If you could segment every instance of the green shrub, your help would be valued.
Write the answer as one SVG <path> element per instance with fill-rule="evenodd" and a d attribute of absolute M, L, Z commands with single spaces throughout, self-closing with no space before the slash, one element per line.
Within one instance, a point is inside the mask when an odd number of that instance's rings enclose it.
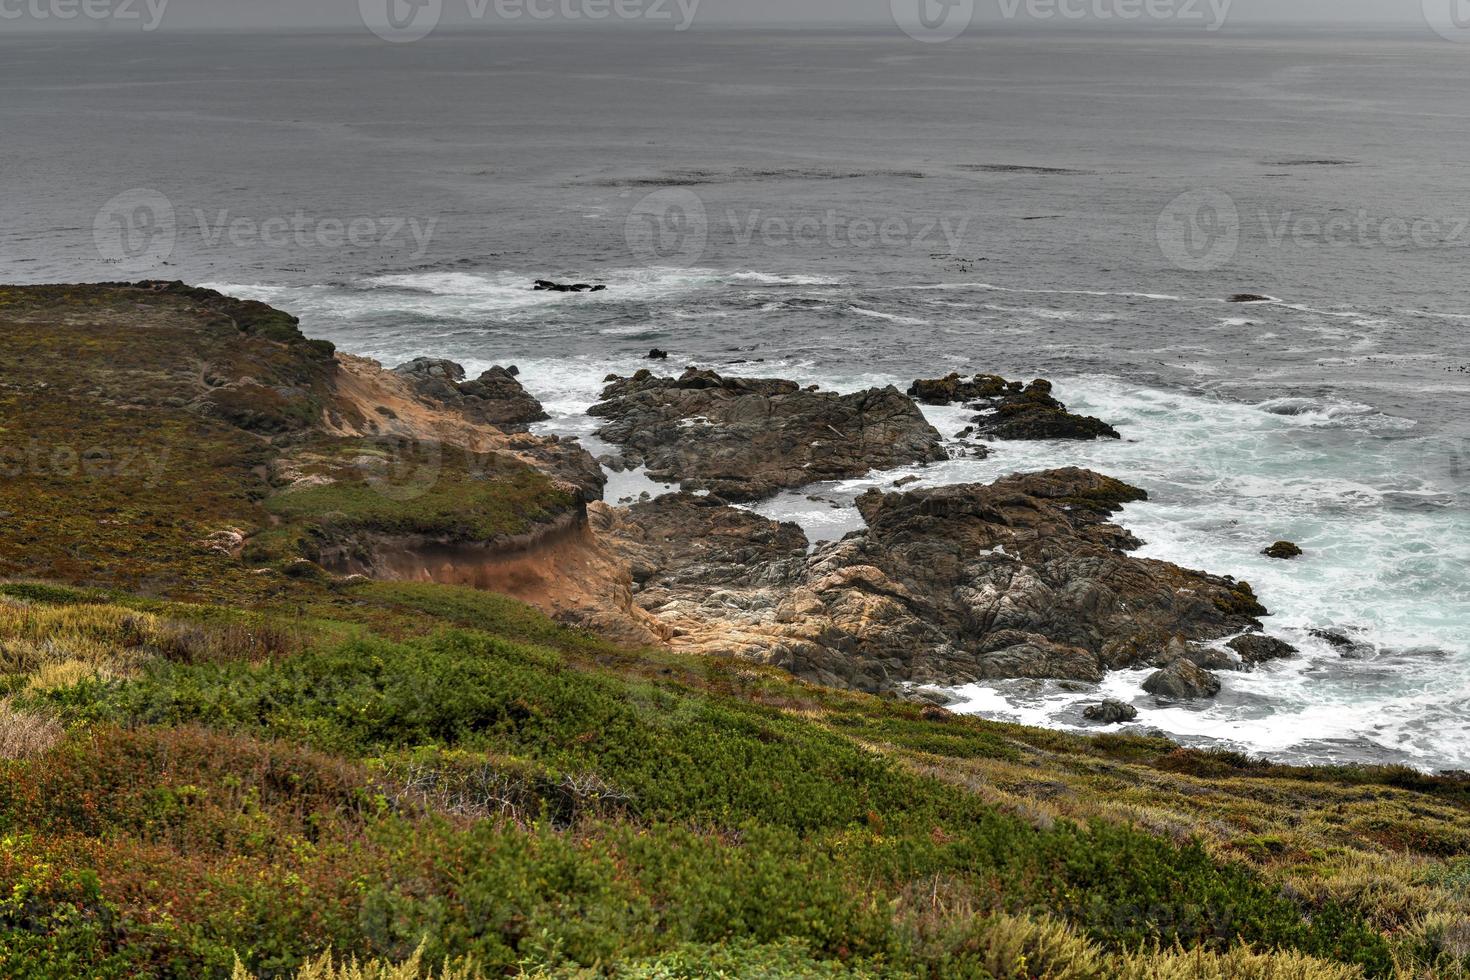
<path fill-rule="evenodd" d="M 477 911 L 481 932 L 450 926 L 439 890 L 419 897 L 391 889 L 372 895 L 373 920 L 386 937 L 369 948 L 407 957 L 426 929 L 442 939 L 433 956 L 474 954 L 488 964 L 513 964 L 529 941 L 583 964 L 635 949 L 644 929 L 666 941 L 802 940 L 823 956 L 892 955 L 903 946 L 886 907 L 866 896 L 895 893 L 917 880 L 943 874 L 990 898 L 976 911 L 1059 915 L 1092 940 L 1120 949 L 1158 941 L 1225 950 L 1239 939 L 1363 965 L 1374 975 L 1387 975 L 1389 955 L 1383 938 L 1342 907 L 1325 905 L 1310 916 L 1239 868 L 1219 865 L 1199 846 L 1180 846 L 1127 827 L 1099 822 L 1083 827 L 1064 821 L 1042 831 L 958 789 L 911 774 L 819 725 L 744 701 L 574 667 L 560 651 L 473 633 L 452 632 L 402 643 L 363 639 L 267 665 L 156 663 L 136 682 L 90 682 L 42 698 L 77 719 L 178 726 L 192 723 L 293 742 L 361 758 L 448 749 L 492 767 L 514 759 L 540 812 L 518 811 L 517 819 L 551 819 L 554 826 L 633 815 L 667 830 L 617 843 L 623 874 L 554 836 L 495 838 L 510 867 L 469 861 L 446 888 Z M 554 809 L 555 787 L 566 775 L 595 779 L 620 804 L 612 812 L 592 805 L 576 816 Z M 741 843 L 712 851 L 679 838 L 676 825 L 707 828 Z M 526 892 L 525 933 L 494 910 L 516 908 L 514 881 L 534 881 L 547 890 Z M 915 728 L 881 721 L 897 737 L 913 737 Z M 617 836 L 615 824 L 598 832 L 604 848 Z M 805 907 L 782 901 L 794 893 L 810 896 Z"/>

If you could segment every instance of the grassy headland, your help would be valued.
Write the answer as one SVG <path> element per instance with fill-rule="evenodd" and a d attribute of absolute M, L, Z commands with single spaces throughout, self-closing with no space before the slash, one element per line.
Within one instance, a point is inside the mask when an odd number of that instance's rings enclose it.
<path fill-rule="evenodd" d="M 1470 780 L 1398 769 L 1284 768 L 1132 734 L 1088 738 L 956 717 L 939 710 L 804 685 L 771 668 L 618 645 L 565 627 L 504 596 L 441 585 L 340 579 L 316 560 L 367 533 L 487 542 L 520 536 L 574 511 L 575 499 L 541 472 L 506 455 L 413 445 L 389 458 L 335 387 L 331 350 L 303 338 L 285 315 L 186 288 L 0 288 L 0 514 L 0 783 L 0 975 L 17 977 L 452 976 L 1149 978 L 1459 976 L 1470 952 Z"/>

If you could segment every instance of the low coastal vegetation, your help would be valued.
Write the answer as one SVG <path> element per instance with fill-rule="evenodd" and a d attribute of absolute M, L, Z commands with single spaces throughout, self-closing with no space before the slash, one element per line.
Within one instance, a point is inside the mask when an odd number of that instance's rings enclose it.
<path fill-rule="evenodd" d="M 617 643 L 565 626 L 503 595 L 430 583 L 333 576 L 312 557 L 361 533 L 511 539 L 575 511 L 576 496 L 508 457 L 435 450 L 438 477 L 422 488 L 411 464 L 405 493 L 362 491 L 388 478 L 349 424 L 329 435 L 301 420 L 349 412 L 315 365 L 331 354 L 265 313 L 188 289 L 0 291 L 0 330 L 43 358 L 26 369 L 0 346 L 4 436 L 12 446 L 158 447 L 157 466 L 92 474 L 27 463 L 0 490 L 0 977 L 357 980 L 524 978 L 1254 978 L 1459 977 L 1470 960 L 1470 779 L 1394 768 L 1293 768 L 1182 747 L 1145 733 L 1082 737 L 955 716 L 939 708 L 805 684 L 770 666 Z M 238 344 L 254 347 L 312 412 L 224 416 L 197 403 L 218 388 L 249 389 L 242 376 L 212 387 Z M 116 324 L 143 318 L 141 353 L 118 369 Z"/>
<path fill-rule="evenodd" d="M 715 976 L 721 962 L 733 976 L 1380 976 L 1457 962 L 1470 892 L 1463 867 L 1465 783 L 1396 770 L 1295 770 L 1180 749 L 1163 740 L 1124 735 L 1090 739 L 959 718 L 907 704 L 801 685 L 767 668 L 618 647 L 563 628 L 501 597 L 443 586 L 369 583 L 344 588 L 360 619 L 218 614 L 186 605 L 21 585 L 3 587 L 0 645 L 29 651 L 39 628 L 56 624 L 57 656 L 82 665 L 61 684 L 34 683 L 40 659 L 7 662 L 0 803 L 0 870 L 9 885 L 0 914 L 5 975 L 188 976 L 334 976 L 321 955 L 441 964 L 470 976 Z M 395 639 L 364 625 L 380 617 L 404 627 Z M 414 636 L 416 613 L 434 626 Z"/>

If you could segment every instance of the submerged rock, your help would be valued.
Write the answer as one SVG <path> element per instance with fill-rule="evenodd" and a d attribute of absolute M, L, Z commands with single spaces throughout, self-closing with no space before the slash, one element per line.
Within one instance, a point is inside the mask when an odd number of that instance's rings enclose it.
<path fill-rule="evenodd" d="M 1321 640 L 1340 652 L 1343 657 L 1353 659 L 1371 654 L 1374 649 L 1372 645 L 1356 639 L 1343 630 L 1333 629 L 1312 629 L 1308 633 L 1315 638 Z"/>
<path fill-rule="evenodd" d="M 681 483 L 685 489 L 709 491 L 729 500 L 751 501 L 816 482 L 859 477 L 872 470 L 945 460 L 940 436 L 912 401 L 892 387 L 839 395 L 781 380 L 724 378 L 713 371 L 690 369 L 678 378 L 657 377 L 645 369 L 630 378 L 614 378 L 589 414 L 608 420 L 597 436 L 622 447 L 628 457 L 639 456 L 654 480 Z"/>
<path fill-rule="evenodd" d="M 1138 716 L 1138 710 L 1133 706 L 1120 701 L 1109 699 L 1101 703 L 1088 706 L 1083 713 L 1085 719 L 1106 725 L 1118 724 L 1134 721 Z"/>
<path fill-rule="evenodd" d="M 1247 293 L 1239 293 L 1228 298 L 1226 302 L 1233 304 L 1249 304 L 1269 302 L 1273 301 L 1271 297 L 1257 294 Z"/>
<path fill-rule="evenodd" d="M 1302 556 L 1305 552 L 1297 545 L 1288 541 L 1278 541 L 1261 552 L 1265 556 L 1280 560 L 1292 560 Z"/>
<path fill-rule="evenodd" d="M 666 360 L 670 357 L 668 351 L 657 348 L 653 348 L 647 356 L 647 359 L 654 360 Z"/>
<path fill-rule="evenodd" d="M 944 405 L 961 402 L 984 412 L 972 419 L 973 426 L 967 433 L 1009 440 L 1029 440 L 1122 438 L 1113 427 L 1099 419 L 1070 413 L 1065 405 L 1052 396 L 1053 386 L 1049 381 L 1037 380 L 1025 385 L 993 375 L 978 374 L 967 381 L 956 373 L 941 379 L 915 381 L 908 393 L 925 404 Z"/>
<path fill-rule="evenodd" d="M 1194 700 L 1215 697 L 1221 689 L 1221 683 L 1218 677 L 1189 661 L 1181 659 L 1150 676 L 1143 684 L 1143 689 L 1148 693 L 1170 700 Z"/>

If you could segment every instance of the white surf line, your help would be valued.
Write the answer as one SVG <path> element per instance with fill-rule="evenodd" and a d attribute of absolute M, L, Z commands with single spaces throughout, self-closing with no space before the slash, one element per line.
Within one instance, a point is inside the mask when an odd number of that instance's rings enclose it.
<path fill-rule="evenodd" d="M 1228 298 L 1214 297 L 1190 297 L 1142 292 L 1065 289 L 1044 289 L 1002 286 L 981 282 L 964 283 L 945 283 L 887 287 L 897 291 L 926 291 L 946 289 L 977 289 L 1008 293 L 1046 295 L 1078 295 L 1082 296 L 1134 298 L 1165 302 L 1238 305 L 1244 308 L 1259 307 L 1272 307 L 1328 317 L 1349 319 L 1382 318 L 1386 315 L 1355 310 L 1326 310 L 1302 304 L 1290 303 L 1279 297 L 1265 295 L 1263 300 L 1233 304 Z M 1431 311 L 1407 310 L 1406 313 L 1435 317 L 1470 320 L 1470 314 L 1435 313 Z"/>
<path fill-rule="evenodd" d="M 1470 320 L 1470 313 L 1453 313 L 1414 309 L 1409 309 L 1404 311 L 1406 314 L 1439 319 L 1462 320 Z"/>
<path fill-rule="evenodd" d="M 883 287 L 896 291 L 919 291 L 968 288 L 1013 293 L 1048 295 L 1079 295 L 1099 297 L 1123 297 L 1140 298 L 1161 301 L 1190 302 L 1227 302 L 1219 298 L 1200 298 L 1138 292 L 1118 291 L 1043 289 L 1002 286 L 980 282 L 970 283 L 946 283 Z"/>

